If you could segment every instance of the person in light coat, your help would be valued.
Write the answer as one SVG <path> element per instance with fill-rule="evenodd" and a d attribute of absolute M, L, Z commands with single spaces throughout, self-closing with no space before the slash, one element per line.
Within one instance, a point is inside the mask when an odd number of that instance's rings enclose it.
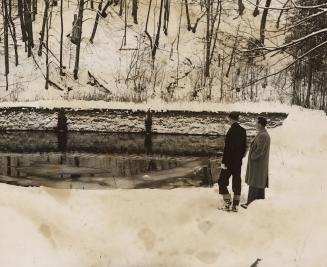
<path fill-rule="evenodd" d="M 271 143 L 270 137 L 266 129 L 267 119 L 261 116 L 257 120 L 256 127 L 258 132 L 251 144 L 249 152 L 248 159 L 245 181 L 249 186 L 248 197 L 246 204 L 240 205 L 244 208 L 248 208 L 247 207 L 250 203 L 257 199 L 265 199 L 265 188 L 267 188 L 269 184 L 269 179 L 268 175 L 269 169 L 269 163 L 270 141 Z"/>

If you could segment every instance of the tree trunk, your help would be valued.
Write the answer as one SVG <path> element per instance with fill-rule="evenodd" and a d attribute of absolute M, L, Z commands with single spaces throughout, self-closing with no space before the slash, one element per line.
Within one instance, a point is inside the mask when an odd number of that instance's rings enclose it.
<path fill-rule="evenodd" d="M 8 7 L 7 2 L 6 0 L 2 0 L 2 7 L 3 19 L 4 37 L 4 43 L 5 61 L 5 67 L 6 85 L 6 90 L 8 90 L 8 83 L 9 65 L 9 57 L 8 38 L 8 31 L 9 25 L 8 27 L 9 22 L 8 15 Z"/>
<path fill-rule="evenodd" d="M 49 41 L 48 43 L 49 37 L 49 19 L 47 15 L 46 26 L 46 78 L 45 89 L 48 89 L 49 83 Z"/>
<path fill-rule="evenodd" d="M 158 25 L 156 36 L 154 44 L 152 51 L 152 59 L 154 60 L 156 55 L 156 51 L 159 45 L 160 34 L 161 28 L 161 22 L 163 6 L 163 0 L 161 0 L 160 9 Z"/>
<path fill-rule="evenodd" d="M 311 93 L 312 83 L 313 71 L 312 64 L 313 63 L 309 62 L 308 71 L 308 85 L 306 98 L 305 102 L 305 106 L 308 108 L 310 108 L 310 101 Z"/>
<path fill-rule="evenodd" d="M 19 64 L 18 59 L 18 52 L 17 41 L 16 30 L 14 22 L 12 18 L 12 0 L 9 0 L 9 13 L 8 17 L 10 25 L 11 25 L 10 29 L 11 31 L 11 35 L 14 43 L 15 59 L 15 65 L 17 66 Z"/>
<path fill-rule="evenodd" d="M 63 0 L 61 0 L 60 5 L 60 13 L 61 27 L 60 44 L 60 75 L 63 76 L 64 76 L 63 67 L 63 58 L 62 60 L 63 54 L 63 30 L 64 32 L 63 25 L 64 27 L 63 20 Z"/>
<path fill-rule="evenodd" d="M 205 43 L 206 41 L 205 58 L 205 64 L 204 77 L 205 75 L 204 84 L 205 82 L 207 77 L 209 77 L 210 73 L 209 74 L 210 62 L 209 64 L 210 58 L 210 54 L 211 48 L 210 50 L 211 44 L 211 37 L 212 39 L 210 27 L 212 23 L 212 4 L 211 0 L 207 0 L 206 3 L 206 38 Z"/>
<path fill-rule="evenodd" d="M 225 55 L 223 50 L 223 52 L 221 66 L 220 82 L 220 101 L 222 101 L 224 96 L 223 83 L 224 79 L 224 59 Z"/>
<path fill-rule="evenodd" d="M 75 64 L 74 69 L 74 78 L 75 80 L 78 79 L 79 62 L 80 52 L 80 47 L 82 35 L 83 14 L 84 8 L 84 0 L 80 0 L 79 5 L 78 19 L 77 23 L 78 31 L 78 38 L 76 48 Z"/>
<path fill-rule="evenodd" d="M 238 0 L 238 11 L 240 16 L 242 16 L 245 9 L 245 7 L 242 0 Z"/>
<path fill-rule="evenodd" d="M 179 48 L 180 38 L 181 24 L 183 12 L 183 1 L 181 1 L 180 13 L 179 24 L 177 39 L 177 44 L 176 48 L 178 57 L 177 60 L 177 64 L 176 79 L 177 83 L 176 84 L 178 88 L 179 78 L 179 71 L 180 57 Z"/>
<path fill-rule="evenodd" d="M 37 13 L 37 0 L 32 0 L 33 13 L 32 14 L 32 20 L 35 21 L 35 17 Z"/>
<path fill-rule="evenodd" d="M 125 9 L 124 16 L 124 34 L 122 42 L 122 46 L 126 46 L 127 42 L 127 2 L 126 0 L 122 0 L 120 1 L 124 1 L 125 8 L 124 11 Z"/>
<path fill-rule="evenodd" d="M 149 39 L 150 43 L 150 47 L 152 50 L 153 46 L 152 41 L 152 37 L 150 35 L 147 30 L 149 18 L 150 12 L 151 10 L 152 0 L 150 0 L 148 9 L 146 22 L 145 29 L 145 33 Z"/>
<path fill-rule="evenodd" d="M 185 0 L 186 15 L 187 21 L 187 30 L 190 31 L 191 31 L 192 27 L 191 28 L 190 18 L 188 6 L 188 0 Z"/>
<path fill-rule="evenodd" d="M 45 6 L 43 18 L 42 27 L 40 35 L 40 42 L 38 52 L 38 56 L 41 56 L 42 54 L 42 50 L 45 33 L 45 30 L 48 19 L 49 7 L 49 0 L 45 0 Z"/>
<path fill-rule="evenodd" d="M 262 45 L 264 45 L 265 37 L 265 31 L 267 18 L 268 12 L 271 2 L 271 0 L 266 0 L 265 8 L 262 15 L 260 27 L 260 40 Z"/>
<path fill-rule="evenodd" d="M 168 26 L 169 22 L 170 10 L 170 0 L 165 0 L 165 4 L 164 19 L 164 23 L 163 30 L 166 36 L 168 35 Z"/>
<path fill-rule="evenodd" d="M 134 23 L 137 24 L 138 24 L 138 0 L 133 0 L 132 5 L 132 16 L 134 20 Z"/>
<path fill-rule="evenodd" d="M 105 18 L 107 15 L 107 13 L 106 12 L 109 7 L 110 6 L 111 6 L 113 2 L 111 1 L 113 0 L 108 0 L 108 1 L 101 12 L 101 16 Z"/>
<path fill-rule="evenodd" d="M 255 17 L 259 15 L 260 14 L 259 9 L 259 0 L 256 0 L 255 8 L 253 12 L 253 16 Z"/>
<path fill-rule="evenodd" d="M 98 11 L 96 17 L 93 29 L 90 40 L 90 41 L 92 44 L 97 30 L 97 29 L 100 16 L 100 14 L 102 7 L 103 0 L 100 0 L 98 7 Z"/>
<path fill-rule="evenodd" d="M 123 5 L 125 0 L 120 0 L 120 7 L 119 12 L 119 16 L 122 16 L 123 12 Z"/>
<path fill-rule="evenodd" d="M 24 19 L 24 1 L 26 0 L 18 0 L 18 13 L 20 20 L 22 36 L 22 41 L 25 42 L 27 41 L 27 36 L 26 32 L 27 32 Z"/>
<path fill-rule="evenodd" d="M 26 24 L 27 36 L 27 40 L 28 56 L 29 58 L 32 54 L 32 49 L 34 46 L 33 37 L 32 18 L 32 14 L 31 9 L 32 5 L 31 4 L 31 0 L 25 0 L 24 3 L 24 20 Z"/>

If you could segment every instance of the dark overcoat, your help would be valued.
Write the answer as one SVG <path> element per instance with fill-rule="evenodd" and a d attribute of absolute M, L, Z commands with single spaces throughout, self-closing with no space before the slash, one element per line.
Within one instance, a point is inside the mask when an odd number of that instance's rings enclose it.
<path fill-rule="evenodd" d="M 245 155 L 246 151 L 246 133 L 245 129 L 235 122 L 232 125 L 228 131 L 226 135 L 225 141 L 225 145 L 224 149 L 222 162 L 228 169 L 232 169 L 239 168 L 242 164 L 242 159 Z"/>
<path fill-rule="evenodd" d="M 249 186 L 257 188 L 264 188 L 268 187 L 269 183 L 269 179 L 268 175 L 269 169 L 269 163 L 270 141 L 271 143 L 270 137 L 266 129 L 262 129 L 264 130 L 260 130 L 252 142 L 249 151 L 247 167 L 245 181 Z"/>

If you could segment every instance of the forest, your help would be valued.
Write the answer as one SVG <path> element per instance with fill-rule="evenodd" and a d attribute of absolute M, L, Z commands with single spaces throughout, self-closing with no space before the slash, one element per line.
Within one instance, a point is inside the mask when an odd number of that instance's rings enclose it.
<path fill-rule="evenodd" d="M 158 98 L 167 102 L 181 101 L 222 102 L 249 101 L 271 101 L 294 104 L 310 108 L 327 110 L 326 60 L 327 32 L 327 3 L 323 0 L 128 0 L 1 0 L 0 29 L 0 101 L 26 101 L 48 99 L 72 99 L 143 102 L 150 98 Z"/>

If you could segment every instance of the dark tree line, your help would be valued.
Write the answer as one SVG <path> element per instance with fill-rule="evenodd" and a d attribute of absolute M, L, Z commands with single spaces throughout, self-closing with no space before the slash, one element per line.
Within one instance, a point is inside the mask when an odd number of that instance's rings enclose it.
<path fill-rule="evenodd" d="M 289 33 L 286 40 L 289 41 L 303 38 L 305 39 L 298 43 L 289 47 L 288 50 L 296 62 L 291 71 L 293 76 L 292 95 L 292 102 L 295 104 L 304 106 L 310 108 L 327 109 L 327 87 L 326 83 L 327 65 L 327 56 L 326 52 L 327 46 L 327 9 L 321 12 L 320 8 L 297 8 L 291 16 L 292 25 L 296 25 Z M 302 6 L 310 6 L 308 5 L 320 6 L 327 3 L 323 0 L 301 0 L 296 2 Z M 304 38 L 315 32 L 318 32 L 323 31 L 308 38 Z M 298 23 L 300 20 L 312 17 L 312 18 L 304 21 L 303 23 Z M 321 14 L 318 16 L 314 16 L 317 14 Z M 301 60 L 297 60 L 300 56 Z"/>

